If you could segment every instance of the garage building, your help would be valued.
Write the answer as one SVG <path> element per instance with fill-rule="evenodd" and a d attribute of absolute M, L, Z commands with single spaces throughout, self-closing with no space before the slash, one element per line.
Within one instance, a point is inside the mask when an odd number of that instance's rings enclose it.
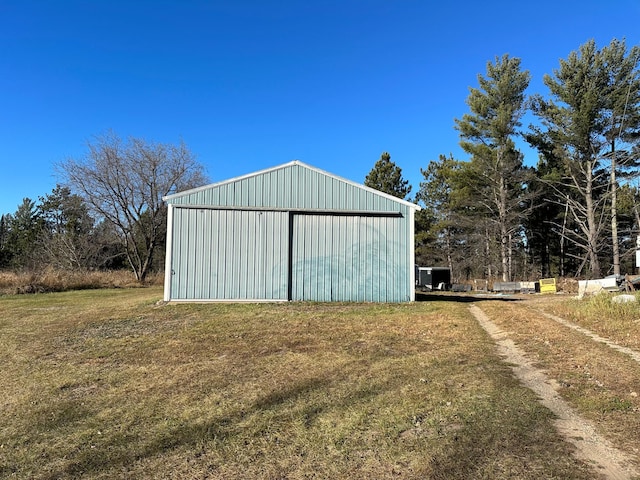
<path fill-rule="evenodd" d="M 164 300 L 169 301 L 317 301 L 402 302 L 415 300 L 414 245 L 414 215 L 419 206 L 296 161 L 286 164 L 222 182 L 166 196 L 168 215 Z"/>

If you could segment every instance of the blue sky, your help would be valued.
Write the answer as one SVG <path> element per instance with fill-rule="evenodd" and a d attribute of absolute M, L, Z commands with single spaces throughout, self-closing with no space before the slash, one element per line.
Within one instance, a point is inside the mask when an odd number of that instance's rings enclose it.
<path fill-rule="evenodd" d="M 182 138 L 206 168 L 211 181 L 220 181 L 296 159 L 360 183 L 385 150 L 417 191 L 422 178 L 420 170 L 442 153 L 465 159 L 453 121 L 469 111 L 465 103 L 469 87 L 477 87 L 477 75 L 486 72 L 486 63 L 506 53 L 518 58 L 533 77 L 528 93 L 547 93 L 541 78 L 558 67 L 559 61 L 592 37 L 601 48 L 615 38 L 627 40 L 627 45 L 640 44 L 640 2 L 634 0 L 435 2 L 424 0 L 220 0 L 216 1 L 28 0 L 0 0 L 0 213 L 13 213 L 25 196 L 35 200 L 51 192 L 57 181 L 53 164 L 69 157 L 80 158 L 93 137 L 108 131 L 158 142 L 177 143 Z M 525 150 L 526 163 L 536 164 L 534 151 Z"/>

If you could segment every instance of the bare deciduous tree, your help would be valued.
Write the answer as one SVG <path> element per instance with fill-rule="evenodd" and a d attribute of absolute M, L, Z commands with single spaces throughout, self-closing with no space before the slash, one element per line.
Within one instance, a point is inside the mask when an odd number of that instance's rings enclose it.
<path fill-rule="evenodd" d="M 138 281 L 144 281 L 149 271 L 156 248 L 166 234 L 166 209 L 162 197 L 173 192 L 197 186 L 206 182 L 203 166 L 196 161 L 194 156 L 183 142 L 176 145 L 148 142 L 142 139 L 133 137 L 123 140 L 116 134 L 110 132 L 99 136 L 89 143 L 87 153 L 79 159 L 69 158 L 58 165 L 58 169 L 69 187 L 83 198 L 97 215 L 113 225 L 119 236 L 126 258 Z"/>

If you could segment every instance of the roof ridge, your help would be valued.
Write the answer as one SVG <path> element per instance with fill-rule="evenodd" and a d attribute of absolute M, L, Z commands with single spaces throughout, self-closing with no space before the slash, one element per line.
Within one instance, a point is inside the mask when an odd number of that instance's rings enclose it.
<path fill-rule="evenodd" d="M 421 210 L 421 207 L 413 203 L 348 179 L 321 169 L 303 162 L 300 160 L 296 159 L 286 163 L 260 170 L 218 182 L 213 183 L 163 196 L 163 201 L 169 201 L 173 199 L 193 194 L 205 190 L 218 187 L 235 182 L 265 174 L 292 166 L 299 166 L 316 172 L 366 191 L 369 191 L 377 195 L 405 205 L 417 210 Z"/>

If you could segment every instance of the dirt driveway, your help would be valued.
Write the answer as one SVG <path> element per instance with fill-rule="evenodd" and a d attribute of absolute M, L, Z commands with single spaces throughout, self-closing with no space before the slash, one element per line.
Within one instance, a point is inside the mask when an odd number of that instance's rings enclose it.
<path fill-rule="evenodd" d="M 559 433 L 575 447 L 575 456 L 594 465 L 605 479 L 627 479 L 640 478 L 639 436 L 637 427 L 639 412 L 636 390 L 640 365 L 640 352 L 625 347 L 556 315 L 544 311 L 535 297 L 513 301 L 488 301 L 484 298 L 470 304 L 470 311 L 484 329 L 495 341 L 499 353 L 512 367 L 515 376 L 528 388 L 537 393 L 541 403 L 556 415 L 555 425 Z M 610 399 L 612 407 L 601 407 L 608 404 L 601 399 Z"/>

